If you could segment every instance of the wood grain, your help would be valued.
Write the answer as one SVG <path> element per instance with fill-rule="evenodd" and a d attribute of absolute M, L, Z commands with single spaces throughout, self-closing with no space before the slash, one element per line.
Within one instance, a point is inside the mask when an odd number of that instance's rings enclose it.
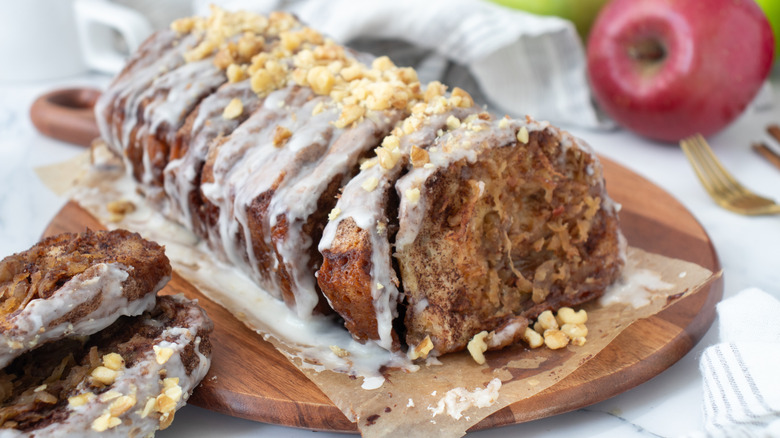
<path fill-rule="evenodd" d="M 260 336 L 248 329 L 225 310 L 204 297 L 183 279 L 176 275 L 162 293 L 181 293 L 199 300 L 216 324 L 213 340 L 213 363 L 208 375 L 190 400 L 192 404 L 228 415 L 259 421 L 316 430 L 355 432 L 355 428 L 321 391 Z M 636 322 L 622 333 L 603 351 L 565 379 L 534 397 L 511 405 L 486 418 L 471 429 L 476 430 L 529 421 L 577 409 L 609 398 L 643 383 L 669 367 L 685 355 L 705 333 L 715 317 L 715 304 L 722 298 L 723 278 L 718 278 L 699 293 L 681 300 L 655 316 Z M 720 270 L 719 262 L 708 235 L 693 216 L 669 194 L 626 168 L 602 158 L 609 191 L 614 200 L 622 204 L 621 223 L 629 244 L 652 252 L 693 262 L 715 271 Z M 44 234 L 103 228 L 96 220 L 74 203 L 68 203 L 53 220 Z"/>

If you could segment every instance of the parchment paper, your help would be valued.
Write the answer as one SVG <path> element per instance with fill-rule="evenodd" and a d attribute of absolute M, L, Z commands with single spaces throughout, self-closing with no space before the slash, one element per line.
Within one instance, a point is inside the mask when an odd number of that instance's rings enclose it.
<path fill-rule="evenodd" d="M 402 436 L 462 436 L 474 424 L 506 406 L 539 393 L 560 381 L 597 354 L 634 321 L 652 315 L 685 296 L 695 293 L 719 275 L 694 264 L 653 254 L 634 248 L 628 249 L 625 279 L 614 285 L 607 295 L 622 294 L 643 305 L 635 308 L 624 299 L 606 306 L 600 301 L 587 304 L 589 334 L 585 345 L 552 350 L 543 347 L 531 350 L 522 344 L 486 354 L 487 364 L 479 365 L 466 353 L 449 354 L 440 358 L 440 365 L 423 365 L 418 372 L 388 371 L 383 387 L 373 390 L 361 389 L 361 379 L 329 371 L 315 371 L 297 358 L 297 349 L 281 341 L 285 337 L 263 321 L 246 314 L 246 303 L 225 293 L 226 287 L 198 274 L 197 259 L 209 260 L 211 256 L 193 247 L 194 240 L 170 241 L 171 230 L 178 227 L 145 207 L 119 221 L 106 210 L 106 203 L 121 198 L 142 206 L 145 201 L 132 190 L 121 166 L 107 162 L 91 168 L 88 157 L 82 157 L 37 171 L 42 180 L 57 193 L 67 191 L 85 208 L 109 228 L 127 228 L 165 244 L 174 268 L 207 296 L 225 307 L 271 342 L 320 388 L 347 417 L 356 422 L 361 433 L 367 437 Z M 461 394 L 487 392 L 486 387 L 494 378 L 502 382 L 494 400 L 487 394 L 482 394 L 488 406 L 478 407 L 463 397 L 450 397 L 454 401 L 462 400 L 463 406 L 451 408 L 449 415 L 443 400 L 448 392 L 460 387 Z M 445 412 L 435 412 L 442 405 Z"/>

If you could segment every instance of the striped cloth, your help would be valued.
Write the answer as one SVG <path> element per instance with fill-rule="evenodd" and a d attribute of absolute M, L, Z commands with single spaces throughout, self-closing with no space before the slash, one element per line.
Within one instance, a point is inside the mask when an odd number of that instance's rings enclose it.
<path fill-rule="evenodd" d="M 780 301 L 763 291 L 753 288 L 742 291 L 737 295 L 718 304 L 717 309 L 720 321 L 720 335 L 722 343 L 706 348 L 701 359 L 700 367 L 703 377 L 705 431 L 709 437 L 780 437 Z"/>
<path fill-rule="evenodd" d="M 346 0 L 196 0 L 195 12 L 206 13 L 208 4 L 215 3 L 231 10 L 246 9 L 264 13 L 274 10 L 287 10 L 294 13 L 304 22 L 341 43 L 379 55 L 388 55 L 399 65 L 415 67 L 422 83 L 436 79 L 450 86 L 460 86 L 474 95 L 476 102 L 487 103 L 492 112 L 522 117 L 528 114 L 539 120 L 548 120 L 554 123 L 592 128 L 613 126 L 611 122 L 602 119 L 592 103 L 586 76 L 586 63 L 583 45 L 572 23 L 556 17 L 543 17 L 517 11 L 482 0 L 374 0 L 363 2 Z"/>

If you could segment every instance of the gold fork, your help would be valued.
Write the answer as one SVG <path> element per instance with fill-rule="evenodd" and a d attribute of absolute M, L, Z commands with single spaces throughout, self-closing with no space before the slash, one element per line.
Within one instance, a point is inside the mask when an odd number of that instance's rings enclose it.
<path fill-rule="evenodd" d="M 697 134 L 679 141 L 681 146 L 698 177 L 711 197 L 721 206 L 736 213 L 747 215 L 757 215 L 780 214 L 780 205 L 770 199 L 760 196 L 746 188 L 735 179 L 722 165 L 714 154 L 704 138 Z"/>

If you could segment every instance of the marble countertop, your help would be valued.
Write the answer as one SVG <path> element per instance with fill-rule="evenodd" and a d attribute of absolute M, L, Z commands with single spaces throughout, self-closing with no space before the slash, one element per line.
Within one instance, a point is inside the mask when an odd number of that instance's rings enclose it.
<path fill-rule="evenodd" d="M 623 131 L 596 131 L 569 129 L 588 142 L 600 153 L 635 171 L 675 196 L 701 223 L 710 235 L 723 267 L 725 283 L 724 296 L 729 297 L 748 287 L 758 287 L 780 299 L 780 273 L 776 256 L 780 247 L 780 216 L 756 217 L 739 216 L 721 209 L 707 196 L 679 148 L 650 142 Z M 68 159 L 80 153 L 85 149 L 40 136 L 29 120 L 29 106 L 38 95 L 55 88 L 75 86 L 104 87 L 108 80 L 105 76 L 89 75 L 62 80 L 28 83 L 0 83 L 0 257 L 26 249 L 38 240 L 46 225 L 66 201 L 50 192 L 37 178 L 34 168 Z M 698 359 L 703 349 L 718 341 L 716 323 L 705 336 L 683 359 L 655 378 L 613 398 L 573 412 L 523 424 L 469 434 L 474 437 L 523 436 L 563 437 L 578 436 L 618 437 L 677 436 L 703 430 L 701 377 L 698 368 Z M 780 68 L 775 68 L 771 82 L 774 90 L 771 108 L 748 111 L 727 129 L 710 140 L 712 147 L 727 167 L 747 186 L 775 199 L 780 199 L 780 172 L 749 149 L 751 142 L 763 139 L 771 143 L 764 131 L 769 123 L 780 123 Z M 330 438 L 343 435 L 294 429 L 233 418 L 188 405 L 178 413 L 172 426 L 157 436 L 164 437 L 207 437 L 219 435 L 228 437 L 269 436 Z"/>

